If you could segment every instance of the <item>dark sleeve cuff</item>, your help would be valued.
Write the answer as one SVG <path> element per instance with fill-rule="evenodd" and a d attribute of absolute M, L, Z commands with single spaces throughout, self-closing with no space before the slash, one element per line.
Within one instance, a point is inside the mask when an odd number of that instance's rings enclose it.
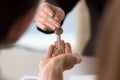
<path fill-rule="evenodd" d="M 37 29 L 41 32 L 45 33 L 46 34 L 51 34 L 55 32 L 53 31 L 45 31 L 41 29 L 36 25 Z M 63 22 L 63 20 L 61 23 L 62 26 Z"/>
<path fill-rule="evenodd" d="M 41 32 L 45 33 L 46 34 L 51 34 L 55 32 L 53 31 L 44 31 L 41 29 L 37 27 L 37 29 Z"/>

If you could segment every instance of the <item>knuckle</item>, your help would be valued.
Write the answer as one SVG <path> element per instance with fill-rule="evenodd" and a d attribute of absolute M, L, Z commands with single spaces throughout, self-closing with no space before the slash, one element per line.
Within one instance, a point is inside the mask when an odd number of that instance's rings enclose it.
<path fill-rule="evenodd" d="M 45 2 L 41 4 L 42 7 L 46 7 L 50 4 L 47 2 Z"/>
<path fill-rule="evenodd" d="M 40 18 L 39 20 L 42 24 L 46 23 L 46 19 L 44 18 Z"/>
<path fill-rule="evenodd" d="M 58 7 L 58 12 L 63 15 L 65 14 L 63 10 L 64 9 L 62 9 Z"/>
<path fill-rule="evenodd" d="M 59 22 L 60 22 L 60 19 L 57 17 L 55 17 L 55 20 Z"/>
<path fill-rule="evenodd" d="M 47 30 L 46 26 L 41 26 L 44 31 L 46 31 Z"/>

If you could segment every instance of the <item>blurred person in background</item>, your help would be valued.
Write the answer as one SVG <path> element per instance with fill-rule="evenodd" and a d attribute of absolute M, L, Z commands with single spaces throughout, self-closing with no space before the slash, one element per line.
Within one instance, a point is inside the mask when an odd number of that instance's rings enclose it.
<path fill-rule="evenodd" d="M 0 50 L 1 50 L 7 46 L 15 42 L 23 33 L 27 28 L 33 17 L 36 10 L 37 5 L 39 1 L 37 0 L 0 0 Z M 2 70 L 0 70 L 0 80 L 4 80 L 3 76 L 2 75 Z"/>
<path fill-rule="evenodd" d="M 1 0 L 0 3 L 0 47 L 3 47 L 16 41 L 23 33 L 27 28 L 34 16 L 34 14 L 36 10 L 38 2 L 38 0 L 16 0 L 18 1 L 13 0 L 9 1 L 10 0 Z"/>

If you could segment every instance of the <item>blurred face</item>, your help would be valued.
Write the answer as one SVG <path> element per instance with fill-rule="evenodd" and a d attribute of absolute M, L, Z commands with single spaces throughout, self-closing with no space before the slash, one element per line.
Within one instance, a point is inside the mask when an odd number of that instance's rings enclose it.
<path fill-rule="evenodd" d="M 8 45 L 13 43 L 20 38 L 20 37 L 25 31 L 29 25 L 34 15 L 35 9 L 32 9 L 25 14 L 19 18 L 11 25 L 12 27 L 9 31 L 8 35 L 7 36 L 6 41 L 5 39 L 3 43 L 0 43 L 1 47 L 4 46 Z"/>

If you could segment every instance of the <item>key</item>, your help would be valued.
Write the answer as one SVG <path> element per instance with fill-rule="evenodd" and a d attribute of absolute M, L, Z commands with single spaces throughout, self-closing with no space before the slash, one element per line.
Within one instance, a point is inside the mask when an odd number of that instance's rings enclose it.
<path fill-rule="evenodd" d="M 57 36 L 57 50 L 59 54 L 61 51 L 61 34 L 63 33 L 63 29 L 61 27 L 60 29 L 55 31 L 55 32 Z"/>

